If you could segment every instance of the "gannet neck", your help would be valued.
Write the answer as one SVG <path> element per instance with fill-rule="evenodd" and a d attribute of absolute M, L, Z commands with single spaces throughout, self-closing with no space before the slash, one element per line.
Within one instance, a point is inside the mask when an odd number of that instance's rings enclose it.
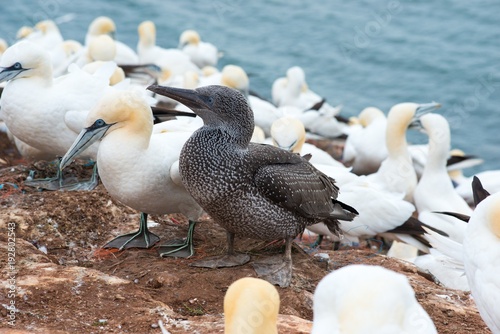
<path fill-rule="evenodd" d="M 283 149 L 289 150 L 295 153 L 301 153 L 305 139 L 306 132 L 304 126 L 302 122 L 296 118 L 288 116 L 285 116 L 274 121 L 271 127 L 271 136 L 275 145 Z"/>
<path fill-rule="evenodd" d="M 226 65 L 222 71 L 221 80 L 221 84 L 228 87 L 235 89 L 241 92 L 244 96 L 248 98 L 249 92 L 249 81 L 248 77 L 246 73 L 240 66 L 232 65 Z"/>
<path fill-rule="evenodd" d="M 500 239 L 500 197 L 498 196 L 497 196 L 492 199 L 492 205 L 491 203 L 492 208 L 489 214 L 488 220 L 489 224 L 489 226 L 492 232 L 496 237 L 496 238 Z"/>
<path fill-rule="evenodd" d="M 386 141 L 389 157 L 396 158 L 405 155 L 409 155 L 408 150 L 408 146 L 406 138 L 406 131 L 413 118 L 418 107 L 418 104 L 414 103 L 401 103 L 392 107 L 387 116 Z"/>
<path fill-rule="evenodd" d="M 268 333 L 270 334 L 277 333 L 277 319 L 279 310 L 280 302 L 279 294 L 275 287 L 266 281 L 261 279 L 249 277 L 245 277 L 234 282 L 228 289 L 225 296 L 224 301 L 225 333 L 230 334 L 242 333 L 255 334 Z"/>
<path fill-rule="evenodd" d="M 429 149 L 427 161 L 424 170 L 430 170 L 426 173 L 432 173 L 432 171 L 441 171 L 442 174 L 446 173 L 446 165 L 450 150 L 450 131 L 448 123 L 444 117 L 438 114 L 428 114 L 421 117 L 420 120 L 422 125 L 429 137 Z"/>
<path fill-rule="evenodd" d="M 150 48 L 156 45 L 156 29 L 155 24 L 151 21 L 145 21 L 140 24 L 138 28 L 139 42 L 138 48 Z"/>
<path fill-rule="evenodd" d="M 358 118 L 360 124 L 364 127 L 366 127 L 373 123 L 376 119 L 383 118 L 385 118 L 385 114 L 379 109 L 375 107 L 368 107 L 364 109 L 363 109 L 359 115 Z"/>
<path fill-rule="evenodd" d="M 303 88 L 306 83 L 305 78 L 305 74 L 302 68 L 298 67 L 299 66 L 295 66 L 287 70 L 287 90 L 290 96 L 294 96 L 298 97 L 300 94 Z"/>

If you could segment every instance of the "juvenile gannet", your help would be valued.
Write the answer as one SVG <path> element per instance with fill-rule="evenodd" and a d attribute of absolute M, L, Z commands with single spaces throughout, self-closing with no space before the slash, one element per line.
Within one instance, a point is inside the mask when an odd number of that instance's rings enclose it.
<path fill-rule="evenodd" d="M 188 217 L 190 224 L 188 237 L 184 242 L 159 248 L 161 255 L 188 256 L 193 255 L 192 235 L 196 221 L 203 212 L 181 183 L 178 167 L 178 161 L 181 148 L 192 133 L 188 131 L 154 131 L 151 109 L 144 97 L 134 91 L 109 91 L 89 113 L 83 129 L 61 161 L 61 169 L 70 163 L 72 159 L 94 142 L 101 140 L 97 156 L 97 164 L 101 181 L 111 196 L 124 204 L 142 212 L 139 231 L 120 236 L 107 243 L 104 247 L 121 249 L 133 247 L 149 248 L 160 239 L 147 230 L 147 214 L 181 213 Z"/>
<path fill-rule="evenodd" d="M 296 154 L 268 145 L 249 143 L 255 126 L 253 114 L 243 94 L 236 90 L 223 86 L 210 86 L 189 90 L 152 85 L 149 89 L 159 94 L 168 96 L 191 108 L 204 122 L 204 126 L 197 130 L 185 144 L 180 156 L 180 171 L 183 183 L 199 204 L 215 221 L 227 230 L 228 252 L 225 256 L 208 259 L 196 265 L 214 268 L 219 267 L 240 265 L 249 261 L 249 255 L 234 253 L 234 237 L 239 236 L 267 240 L 286 239 L 285 259 L 279 258 L 276 262 L 255 264 L 256 271 L 279 286 L 288 286 L 291 281 L 291 247 L 293 238 L 303 231 L 306 226 L 323 221 L 333 233 L 338 227 L 338 219 L 351 220 L 357 213 L 354 209 L 336 200 L 338 189 L 333 180 L 313 167 L 307 160 Z"/>
<path fill-rule="evenodd" d="M 470 287 L 472 295 L 482 318 L 493 333 L 500 333 L 500 314 L 498 311 L 498 302 L 500 299 L 500 277 L 497 270 L 500 266 L 500 193 L 495 193 L 486 198 L 478 204 L 470 218 L 467 228 L 463 246 L 464 252 L 464 262 L 465 270 Z"/>
<path fill-rule="evenodd" d="M 383 160 L 387 158 L 386 133 L 387 120 L 385 115 L 380 109 L 373 107 L 367 107 L 359 114 L 358 118 L 361 126 L 355 130 L 350 131 L 345 143 L 342 159 L 346 164 L 353 167 L 352 172 L 359 175 L 365 175 L 375 173 L 380 167 Z"/>
<path fill-rule="evenodd" d="M 132 64 L 139 64 L 139 58 L 136 52 L 131 48 L 124 43 L 120 41 L 115 39 L 116 30 L 116 26 L 114 22 L 111 18 L 105 16 L 101 16 L 94 19 L 90 24 L 88 28 L 87 33 L 85 37 L 85 45 L 87 48 L 90 44 L 91 40 L 101 35 L 108 35 L 115 40 L 116 50 L 116 55 L 114 60 L 118 65 L 125 64 L 129 65 Z"/>
<path fill-rule="evenodd" d="M 314 293 L 312 334 L 362 334 L 366 333 L 381 334 L 398 334 L 402 333 L 415 334 L 428 334 L 437 333 L 434 323 L 415 297 L 415 294 L 406 276 L 379 266 L 359 265 L 348 265 L 348 266 L 335 270 L 323 278 L 319 283 Z"/>
<path fill-rule="evenodd" d="M 51 62 L 49 54 L 35 44 L 27 41 L 22 41 L 13 45 L 5 52 L 0 61 L 0 82 L 9 80 L 3 92 L 0 102 L 2 117 L 11 133 L 24 143 L 48 154 L 52 154 L 53 158 L 64 155 L 81 130 L 89 109 L 95 104 L 109 86 L 109 77 L 117 65 L 112 64 L 91 75 L 77 68 L 72 72 L 53 80 Z M 93 145 L 84 157 L 94 158 L 97 151 L 97 145 Z"/>
<path fill-rule="evenodd" d="M 258 278 L 248 277 L 244 277 L 232 283 L 226 292 L 224 301 L 225 334 L 238 334 L 242 333 L 251 334 L 277 334 L 277 321 L 280 303 L 280 298 L 278 292 L 275 287 L 268 282 Z"/>
<path fill-rule="evenodd" d="M 404 194 L 404 199 L 411 202 L 413 199 L 413 193 L 417 183 L 417 178 L 413 166 L 411 157 L 408 151 L 408 146 L 406 138 L 406 131 L 411 124 L 420 116 L 441 106 L 436 103 L 423 104 L 409 103 L 400 103 L 392 107 L 389 112 L 387 117 L 386 136 L 386 144 L 388 152 L 388 156 L 382 163 L 377 172 L 369 175 L 368 178 L 384 187 L 387 191 Z"/>
<path fill-rule="evenodd" d="M 207 66 L 216 66 L 219 58 L 219 53 L 217 49 L 213 44 L 201 41 L 200 36 L 197 31 L 193 30 L 186 30 L 179 36 L 179 47 L 184 53 L 188 55 L 192 62 L 200 68 Z"/>

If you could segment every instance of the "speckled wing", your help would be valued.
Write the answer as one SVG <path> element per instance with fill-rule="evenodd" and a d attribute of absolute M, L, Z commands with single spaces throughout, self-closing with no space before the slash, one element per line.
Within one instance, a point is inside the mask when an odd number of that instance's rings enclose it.
<path fill-rule="evenodd" d="M 254 181 L 261 194 L 265 196 L 276 204 L 295 212 L 307 218 L 329 218 L 335 209 L 332 199 L 336 198 L 338 193 L 338 189 L 333 180 L 312 166 L 307 160 L 300 156 L 268 145 L 252 145 L 248 148 L 252 151 L 251 156 L 259 167 L 254 174 Z"/>

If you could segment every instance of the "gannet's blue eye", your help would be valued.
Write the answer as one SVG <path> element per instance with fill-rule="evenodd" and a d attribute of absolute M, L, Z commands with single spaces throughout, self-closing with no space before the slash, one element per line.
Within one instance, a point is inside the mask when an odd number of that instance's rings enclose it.
<path fill-rule="evenodd" d="M 102 119 L 99 119 L 95 121 L 94 126 L 97 127 L 101 127 L 106 124 Z"/>
<path fill-rule="evenodd" d="M 212 97 L 208 97 L 207 100 L 208 103 L 211 104 L 213 103 L 213 98 Z"/>
<path fill-rule="evenodd" d="M 22 65 L 18 62 L 17 62 L 11 67 L 16 70 L 22 69 Z"/>

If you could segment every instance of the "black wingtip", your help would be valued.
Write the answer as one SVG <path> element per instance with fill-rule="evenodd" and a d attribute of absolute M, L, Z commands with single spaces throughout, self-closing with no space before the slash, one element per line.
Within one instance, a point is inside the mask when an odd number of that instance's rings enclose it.
<path fill-rule="evenodd" d="M 490 195 L 490 193 L 484 189 L 481 182 L 477 176 L 473 177 L 472 185 L 472 189 L 474 201 L 475 206 L 476 206 L 483 200 Z"/>

